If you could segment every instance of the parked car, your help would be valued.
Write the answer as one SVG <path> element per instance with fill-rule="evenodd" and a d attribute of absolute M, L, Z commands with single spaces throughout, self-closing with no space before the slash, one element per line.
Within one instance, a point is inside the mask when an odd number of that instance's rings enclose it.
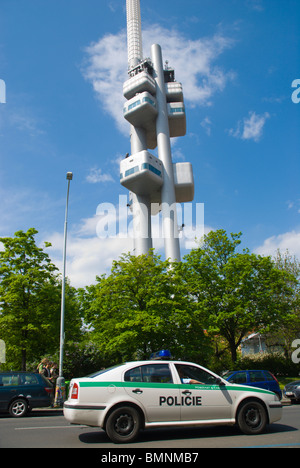
<path fill-rule="evenodd" d="M 0 411 L 9 412 L 11 416 L 19 418 L 26 415 L 31 408 L 48 407 L 53 403 L 53 386 L 45 377 L 37 373 L 23 372 L 0 372 Z"/>
<path fill-rule="evenodd" d="M 289 383 L 284 387 L 284 391 L 283 392 L 285 397 L 291 400 L 292 403 L 300 402 L 300 380 L 296 381 L 294 381 Z"/>
<path fill-rule="evenodd" d="M 282 400 L 282 392 L 280 388 L 279 384 L 277 380 L 271 372 L 264 370 L 241 370 L 239 371 L 228 371 L 224 377 L 228 382 L 233 383 L 255 387 L 272 391 Z"/>

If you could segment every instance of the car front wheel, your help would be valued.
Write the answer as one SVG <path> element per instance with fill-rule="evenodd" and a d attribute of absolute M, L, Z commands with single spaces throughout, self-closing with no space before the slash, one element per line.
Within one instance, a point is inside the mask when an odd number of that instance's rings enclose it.
<path fill-rule="evenodd" d="M 264 406 L 260 403 L 256 401 L 248 401 L 243 404 L 240 409 L 238 413 L 237 422 L 240 429 L 243 433 L 251 435 L 259 434 L 263 432 L 268 422 L 268 418 L 266 410 Z"/>
<path fill-rule="evenodd" d="M 135 408 L 131 407 L 121 407 L 114 410 L 109 416 L 107 420 L 106 427 L 106 432 L 109 438 L 115 443 L 128 443 L 134 441 L 138 435 L 141 427 L 141 420 L 140 416 L 138 412 Z"/>

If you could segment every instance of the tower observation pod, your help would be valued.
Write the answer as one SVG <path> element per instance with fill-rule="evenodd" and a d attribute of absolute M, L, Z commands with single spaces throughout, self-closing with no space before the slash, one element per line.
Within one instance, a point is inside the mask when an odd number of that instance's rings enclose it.
<path fill-rule="evenodd" d="M 154 44 L 151 49 L 151 58 L 143 59 L 140 0 L 126 0 L 127 14 L 128 68 L 129 79 L 124 83 L 123 92 L 126 102 L 123 108 L 124 118 L 130 123 L 131 155 L 121 161 L 120 166 L 120 183 L 130 191 L 131 207 L 133 218 L 134 240 L 135 255 L 146 254 L 152 248 L 151 225 L 151 216 L 161 211 L 163 223 L 163 232 L 166 258 L 172 261 L 180 261 L 179 233 L 177 221 L 176 203 L 180 203 L 192 201 L 194 197 L 194 181 L 191 163 L 173 163 L 172 158 L 170 138 L 186 135 L 186 117 L 182 85 L 175 80 L 175 71 L 167 65 L 164 68 L 161 48 L 158 44 Z M 157 148 L 158 158 L 148 151 Z"/>

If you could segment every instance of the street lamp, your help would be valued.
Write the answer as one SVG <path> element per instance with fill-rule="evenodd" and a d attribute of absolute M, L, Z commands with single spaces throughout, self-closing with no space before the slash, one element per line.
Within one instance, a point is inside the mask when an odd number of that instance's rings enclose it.
<path fill-rule="evenodd" d="M 63 376 L 63 363 L 64 343 L 64 339 L 65 331 L 64 333 L 65 310 L 65 290 L 66 268 L 66 257 L 67 235 L 67 228 L 68 206 L 69 198 L 70 182 L 73 178 L 73 172 L 67 172 L 66 178 L 68 181 L 67 189 L 66 206 L 65 214 L 64 235 L 63 260 L 62 292 L 61 299 L 61 313 L 60 336 L 60 346 L 59 369 L 59 376 L 56 383 L 55 396 L 55 406 L 62 406 L 65 399 L 65 380 Z"/>

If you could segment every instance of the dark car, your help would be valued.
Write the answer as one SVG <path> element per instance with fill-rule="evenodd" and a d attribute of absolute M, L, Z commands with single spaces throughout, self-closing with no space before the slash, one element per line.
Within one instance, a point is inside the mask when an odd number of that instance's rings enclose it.
<path fill-rule="evenodd" d="M 290 399 L 292 403 L 300 402 L 300 380 L 296 381 L 294 381 L 287 384 L 284 388 L 284 394 L 286 398 Z"/>
<path fill-rule="evenodd" d="M 53 386 L 45 377 L 37 373 L 23 372 L 0 372 L 0 411 L 9 412 L 11 416 L 19 418 L 26 415 L 31 408 L 48 407 L 53 403 Z"/>
<path fill-rule="evenodd" d="M 280 388 L 279 384 L 277 380 L 271 372 L 264 370 L 241 370 L 239 371 L 228 371 L 224 377 L 228 381 L 231 383 L 246 385 L 260 388 L 271 391 L 278 395 L 279 398 L 282 399 L 282 392 Z"/>

